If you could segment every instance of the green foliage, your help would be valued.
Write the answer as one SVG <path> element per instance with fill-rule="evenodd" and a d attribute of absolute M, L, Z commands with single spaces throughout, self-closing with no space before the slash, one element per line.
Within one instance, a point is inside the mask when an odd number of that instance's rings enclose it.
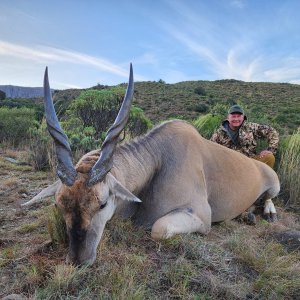
<path fill-rule="evenodd" d="M 108 127 L 112 124 L 116 117 L 122 101 L 124 94 L 124 90 L 120 87 L 116 87 L 109 90 L 108 89 L 98 90 L 91 90 L 83 91 L 80 95 L 71 105 L 69 114 L 72 114 L 76 116 L 82 121 L 83 127 L 93 127 L 96 131 L 96 138 L 100 138 L 102 132 L 106 131 Z"/>
<path fill-rule="evenodd" d="M 202 136 L 208 139 L 211 137 L 214 132 L 220 125 L 222 121 L 222 117 L 218 115 L 206 114 L 208 115 L 201 116 L 197 119 L 193 121 L 193 124 Z"/>
<path fill-rule="evenodd" d="M 209 110 L 209 106 L 207 104 L 203 103 L 199 103 L 195 106 L 194 110 L 197 112 L 201 113 L 205 113 Z"/>
<path fill-rule="evenodd" d="M 129 132 L 132 137 L 140 135 L 146 132 L 153 127 L 153 125 L 151 121 L 145 115 L 142 109 L 138 107 L 133 105 L 131 108 L 130 113 L 129 120 L 127 125 L 128 129 Z"/>
<path fill-rule="evenodd" d="M 124 97 L 125 90 L 119 86 L 110 89 L 94 90 L 90 90 L 82 92 L 79 98 L 76 99 L 72 104 L 67 114 L 67 121 L 61 123 L 69 139 L 72 150 L 75 151 L 87 152 L 100 147 L 106 136 L 106 132 L 112 124 L 116 117 Z M 129 119 L 127 126 L 127 130 L 132 138 L 133 137 L 142 134 L 152 127 L 151 121 L 144 115 L 143 110 L 135 106 L 132 106 Z"/>
<path fill-rule="evenodd" d="M 221 116 L 224 120 L 227 116 L 229 107 L 227 105 L 219 103 L 218 103 L 212 107 L 211 111 L 210 111 L 212 115 Z"/>
<path fill-rule="evenodd" d="M 35 100 L 31 99 L 20 99 L 18 98 L 14 99 L 8 98 L 6 99 L 0 100 L 0 107 L 15 108 L 29 108 L 34 110 L 35 112 L 35 117 L 37 121 L 41 121 L 42 120 L 44 111 L 43 104 L 36 99 Z"/>
<path fill-rule="evenodd" d="M 163 79 L 159 79 L 158 82 L 158 83 L 162 84 L 166 84 L 166 83 Z"/>
<path fill-rule="evenodd" d="M 205 90 L 202 86 L 199 86 L 195 88 L 194 91 L 195 93 L 201 96 L 205 96 L 206 95 L 206 91 Z"/>
<path fill-rule="evenodd" d="M 22 144 L 26 143 L 29 137 L 29 128 L 35 125 L 35 114 L 34 110 L 26 108 L 16 108 L 10 109 L 3 106 L 0 110 L 0 143 L 5 142 L 13 146 L 17 146 L 22 143 Z"/>
<path fill-rule="evenodd" d="M 281 184 L 282 196 L 284 197 L 286 205 L 300 208 L 300 131 L 286 138 L 281 142 L 280 149 L 280 163 L 278 169 L 278 174 L 280 178 Z"/>

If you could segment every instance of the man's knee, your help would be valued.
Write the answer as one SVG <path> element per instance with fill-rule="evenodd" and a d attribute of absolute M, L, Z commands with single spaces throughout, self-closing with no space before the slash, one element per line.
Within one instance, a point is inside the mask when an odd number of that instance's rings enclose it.
<path fill-rule="evenodd" d="M 275 163 L 275 156 L 272 153 L 268 154 L 267 154 L 263 156 L 258 155 L 253 158 L 255 159 L 264 163 L 265 163 L 272 168 L 274 167 Z"/>

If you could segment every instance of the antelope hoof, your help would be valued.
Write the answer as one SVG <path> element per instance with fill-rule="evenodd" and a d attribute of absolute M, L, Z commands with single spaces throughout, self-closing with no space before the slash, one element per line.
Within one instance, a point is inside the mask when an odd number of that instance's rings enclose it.
<path fill-rule="evenodd" d="M 246 224 L 251 225 L 256 225 L 256 218 L 253 212 L 248 212 L 244 219 L 246 223 Z"/>
<path fill-rule="evenodd" d="M 271 213 L 270 216 L 270 222 L 274 222 L 278 221 L 277 213 Z"/>
<path fill-rule="evenodd" d="M 266 213 L 268 214 L 264 214 L 264 217 L 267 221 L 268 222 L 270 223 L 275 222 L 278 220 L 277 215 L 277 213 Z"/>

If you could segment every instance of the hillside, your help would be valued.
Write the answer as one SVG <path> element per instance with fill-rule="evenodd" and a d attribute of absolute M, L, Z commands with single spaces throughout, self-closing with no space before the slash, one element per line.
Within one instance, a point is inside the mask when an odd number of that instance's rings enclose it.
<path fill-rule="evenodd" d="M 209 109 L 218 103 L 224 104 L 228 107 L 235 102 L 241 102 L 246 108 L 246 112 L 251 120 L 251 113 L 257 115 L 266 115 L 270 122 L 277 123 L 284 127 L 293 128 L 300 126 L 300 120 L 299 116 L 300 110 L 300 85 L 273 83 L 250 83 L 233 80 L 222 80 L 218 81 L 194 81 L 182 82 L 174 84 L 163 84 L 155 82 L 138 82 L 135 86 L 136 91 L 135 95 L 137 103 L 153 121 L 177 117 L 182 117 L 190 119 L 195 118 L 199 115 L 199 111 L 203 105 L 207 105 Z M 201 91 L 201 96 L 194 91 Z"/>
<path fill-rule="evenodd" d="M 216 81 L 191 81 L 181 82 L 174 84 L 168 84 L 161 82 L 135 82 L 135 104 L 143 109 L 146 115 L 155 123 L 164 120 L 174 118 L 182 118 L 190 120 L 198 117 L 200 113 L 206 113 L 219 102 L 227 107 L 236 102 L 241 102 L 245 107 L 248 118 L 260 116 L 260 119 L 265 119 L 270 123 L 275 124 L 282 129 L 285 128 L 291 132 L 300 126 L 300 85 L 281 83 L 252 83 L 234 80 L 220 80 Z M 54 97 L 55 101 L 61 101 L 66 105 L 79 94 L 79 90 L 56 91 Z M 97 86 L 93 88 L 106 88 L 103 86 Z"/>
<path fill-rule="evenodd" d="M 241 104 L 245 107 L 248 118 L 253 121 L 258 119 L 269 123 L 286 132 L 292 132 L 300 126 L 300 85 L 283 83 L 270 83 L 248 82 L 233 80 L 201 81 L 191 81 L 181 82 L 174 84 L 166 84 L 161 80 L 158 82 L 135 82 L 135 98 L 134 103 L 143 109 L 146 115 L 155 123 L 172 118 L 181 118 L 189 120 L 196 118 L 201 114 L 207 113 L 217 104 L 224 104 L 226 108 L 232 104 L 237 102 Z M 71 102 L 80 95 L 82 90 L 78 89 L 69 89 L 67 90 L 56 90 L 53 97 L 57 107 L 60 107 L 59 112 L 63 113 Z M 23 93 L 18 94 L 18 98 L 33 98 L 39 94 L 30 94 L 29 91 L 41 93 L 41 88 L 28 88 L 28 93 L 27 95 L 24 87 Z M 91 88 L 101 89 L 108 88 L 108 86 L 99 85 Z M 7 93 L 6 97 L 9 98 L 11 94 Z M 125 88 L 127 84 L 120 84 Z M 11 91 L 18 91 L 17 87 Z"/>

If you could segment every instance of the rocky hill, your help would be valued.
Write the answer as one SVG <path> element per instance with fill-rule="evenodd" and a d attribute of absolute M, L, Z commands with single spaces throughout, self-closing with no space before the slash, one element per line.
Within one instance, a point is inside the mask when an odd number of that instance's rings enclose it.
<path fill-rule="evenodd" d="M 0 90 L 4 92 L 6 94 L 6 98 L 13 98 L 11 99 L 18 98 L 33 98 L 42 97 L 43 95 L 43 88 L 41 87 L 25 87 L 9 85 L 0 85 Z"/>

